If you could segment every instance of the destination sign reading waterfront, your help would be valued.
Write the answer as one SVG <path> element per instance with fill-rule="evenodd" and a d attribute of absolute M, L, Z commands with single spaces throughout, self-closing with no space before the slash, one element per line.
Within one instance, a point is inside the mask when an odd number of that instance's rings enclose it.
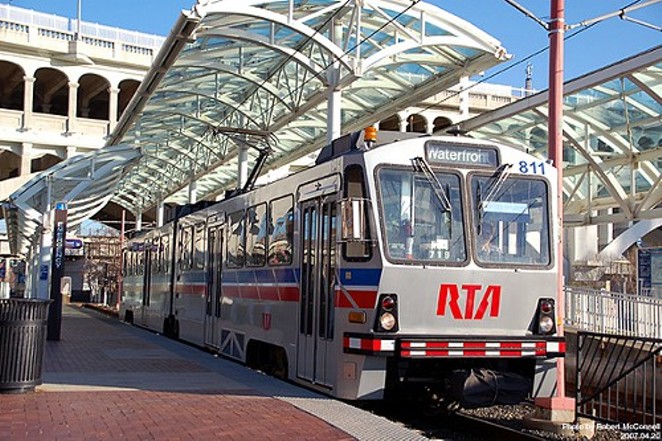
<path fill-rule="evenodd" d="M 453 145 L 430 141 L 425 146 L 426 158 L 428 162 L 439 164 L 449 164 L 470 166 L 483 167 L 498 167 L 498 155 L 495 149 L 487 147 L 466 147 L 459 145 Z"/>

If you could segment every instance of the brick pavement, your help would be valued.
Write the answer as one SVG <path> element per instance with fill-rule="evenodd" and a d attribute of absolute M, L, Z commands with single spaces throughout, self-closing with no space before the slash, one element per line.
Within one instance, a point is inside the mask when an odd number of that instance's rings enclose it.
<path fill-rule="evenodd" d="M 220 391 L 207 393 L 193 392 L 168 392 L 135 390 L 130 391 L 58 392 L 39 392 L 28 394 L 0 396 L 0 440 L 9 440 L 152 440 L 348 440 L 353 438 L 327 423 L 304 412 L 289 404 L 274 398 Z"/>
<path fill-rule="evenodd" d="M 64 306 L 61 341 L 47 341 L 44 365 L 44 384 L 33 393 L 0 395 L 0 441 L 41 440 L 347 440 L 354 439 L 351 435 L 281 399 L 274 398 L 281 387 L 293 387 L 196 349 L 72 306 Z"/>

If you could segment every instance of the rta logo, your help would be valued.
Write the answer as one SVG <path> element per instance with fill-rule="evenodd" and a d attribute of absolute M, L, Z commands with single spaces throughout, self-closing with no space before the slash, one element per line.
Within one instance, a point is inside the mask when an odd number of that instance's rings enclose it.
<path fill-rule="evenodd" d="M 446 316 L 446 308 L 450 309 L 453 318 L 461 320 L 480 320 L 484 318 L 489 306 L 489 317 L 498 317 L 500 310 L 500 304 L 501 286 L 495 285 L 489 285 L 483 290 L 482 285 L 472 284 L 464 284 L 460 286 L 453 284 L 440 284 L 437 311 L 437 315 L 442 316 Z M 460 300 L 460 289 L 464 298 L 463 310 L 461 309 Z M 476 301 L 480 296 L 480 303 L 476 306 Z"/>

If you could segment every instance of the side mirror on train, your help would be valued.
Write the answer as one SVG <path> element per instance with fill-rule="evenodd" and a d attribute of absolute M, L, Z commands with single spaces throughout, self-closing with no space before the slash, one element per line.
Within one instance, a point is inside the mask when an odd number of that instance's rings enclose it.
<path fill-rule="evenodd" d="M 342 241 L 351 242 L 359 242 L 367 240 L 367 229 L 366 208 L 365 199 L 349 198 L 340 202 L 342 217 L 342 232 L 341 230 Z"/>

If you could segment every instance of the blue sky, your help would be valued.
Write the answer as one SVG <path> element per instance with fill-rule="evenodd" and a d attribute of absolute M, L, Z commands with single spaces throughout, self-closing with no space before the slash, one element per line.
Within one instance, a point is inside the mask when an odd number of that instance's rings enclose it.
<path fill-rule="evenodd" d="M 565 42 L 565 79 L 572 79 L 656 46 L 662 43 L 662 33 L 618 18 L 611 18 L 592 27 Z M 547 32 L 539 25 L 519 12 L 502 0 L 425 0 L 468 21 L 499 40 L 513 56 L 513 60 L 486 73 L 490 75 L 515 64 L 548 45 Z M 82 17 L 85 21 L 167 36 L 181 9 L 190 9 L 196 0 L 82 0 Z M 565 0 L 566 23 L 573 24 L 612 12 L 631 4 L 635 0 Z M 77 0 L 0 0 L 1 3 L 10 3 L 16 6 L 73 18 L 77 16 Z M 547 87 L 548 51 L 528 60 L 533 66 L 534 88 L 543 89 Z M 489 80 L 492 82 L 520 87 L 524 84 L 526 61 Z M 631 13 L 632 17 L 662 27 L 662 2 Z M 544 20 L 549 18 L 550 0 L 518 0 L 519 3 Z"/>

